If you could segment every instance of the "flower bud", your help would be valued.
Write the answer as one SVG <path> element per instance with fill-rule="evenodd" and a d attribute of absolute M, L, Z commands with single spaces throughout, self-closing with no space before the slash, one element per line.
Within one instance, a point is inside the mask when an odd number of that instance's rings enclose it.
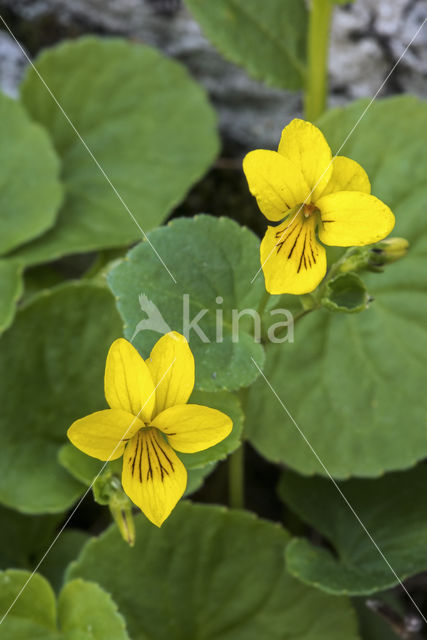
<path fill-rule="evenodd" d="M 109 508 L 113 518 L 117 525 L 122 537 L 131 547 L 134 546 L 135 540 L 135 528 L 132 510 L 132 504 L 128 497 L 121 491 L 116 491 L 111 497 L 109 503 Z"/>
<path fill-rule="evenodd" d="M 394 237 L 381 241 L 371 248 L 369 263 L 370 266 L 376 267 L 380 267 L 386 264 L 394 262 L 402 258 L 407 254 L 409 247 L 409 242 L 404 238 Z"/>

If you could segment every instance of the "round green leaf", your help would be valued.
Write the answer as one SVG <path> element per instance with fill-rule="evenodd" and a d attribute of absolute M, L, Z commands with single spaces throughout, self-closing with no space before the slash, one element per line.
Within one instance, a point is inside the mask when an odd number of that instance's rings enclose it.
<path fill-rule="evenodd" d="M 119 613 L 116 605 L 111 598 L 99 585 L 78 579 L 67 583 L 60 594 L 58 601 L 58 614 L 59 626 L 66 640 L 129 640 L 125 625 L 125 621 Z"/>
<path fill-rule="evenodd" d="M 0 259 L 0 333 L 8 327 L 11 323 L 15 314 L 16 305 L 23 291 L 23 282 L 22 277 L 23 267 L 18 261 L 9 259 Z"/>
<path fill-rule="evenodd" d="M 387 589 L 399 583 L 397 576 L 402 580 L 427 569 L 427 508 L 424 489 L 427 482 L 427 467 L 421 466 L 409 471 L 393 473 L 378 479 L 353 479 L 339 484 L 340 488 L 379 547 L 395 573 L 391 570 L 331 481 L 323 478 L 306 478 L 287 471 L 282 478 L 279 491 L 283 499 L 303 520 L 311 525 L 327 539 L 335 551 L 335 555 L 325 548 L 315 547 L 303 539 L 295 539 L 288 545 L 286 553 L 288 570 L 305 583 L 310 584 L 330 593 L 360 595 L 373 593 Z"/>
<path fill-rule="evenodd" d="M 56 630 L 56 605 L 54 592 L 48 582 L 41 575 L 35 574 L 28 582 L 31 572 L 11 569 L 0 573 L 0 620 L 6 615 L 0 626 L 0 640 L 19 640 L 26 638 L 45 640 L 59 640 Z"/>
<path fill-rule="evenodd" d="M 57 605 L 54 593 L 48 581 L 37 573 L 33 575 L 25 571 L 10 570 L 0 573 L 0 619 L 7 614 L 0 627 L 0 640 L 83 640 L 129 640 L 123 620 L 110 596 L 101 589 L 98 585 L 80 580 L 69 582 L 61 591 Z"/>
<path fill-rule="evenodd" d="M 117 305 L 125 323 L 124 333 L 145 357 L 162 334 L 172 329 L 185 334 L 185 315 L 190 322 L 202 314 L 198 326 L 203 334 L 199 334 L 188 325 L 189 341 L 196 363 L 196 388 L 205 391 L 230 390 L 249 385 L 259 373 L 251 360 L 251 356 L 261 367 L 264 360 L 264 350 L 260 343 L 255 341 L 252 318 L 246 314 L 240 319 L 237 340 L 233 342 L 232 313 L 247 310 L 257 310 L 264 291 L 264 280 L 260 277 L 251 285 L 251 277 L 259 270 L 259 241 L 250 231 L 227 218 L 219 218 L 204 215 L 191 219 L 184 218 L 172 221 L 169 225 L 151 232 L 149 238 L 165 260 L 176 280 L 174 284 L 147 242 L 138 245 L 109 274 L 108 281 L 117 301 Z M 223 335 L 218 338 L 217 326 L 223 326 Z M 223 321 L 218 320 L 222 309 Z"/>
<path fill-rule="evenodd" d="M 307 10 L 302 0 L 270 0 L 266 3 L 261 0 L 191 0 L 185 0 L 187 5 L 204 30 L 207 36 L 228 59 L 246 68 L 251 75 L 272 85 L 292 89 L 297 89 L 303 86 L 305 71 L 306 37 L 307 27 Z"/>
<path fill-rule="evenodd" d="M 62 161 L 66 198 L 55 228 L 42 238 L 18 252 L 28 264 L 54 259 L 61 255 L 129 244 L 143 236 L 138 224 L 145 231 L 159 224 L 205 171 L 214 158 L 218 148 L 215 117 L 203 91 L 190 77 L 181 65 L 165 57 L 152 48 L 119 39 L 86 37 L 79 40 L 65 43 L 42 53 L 36 61 L 37 69 L 104 171 L 104 175 L 34 71 L 29 70 L 22 86 L 22 99 L 31 116 L 48 130 Z M 133 216 L 134 220 L 105 177 L 110 179 Z"/>
<path fill-rule="evenodd" d="M 17 315 L 14 325 L 2 335 L 0 342 L 0 401 L 2 408 L 0 415 L 0 464 L 2 471 L 0 482 L 0 502 L 28 513 L 57 512 L 68 508 L 82 491 L 83 485 L 75 480 L 58 463 L 57 458 L 59 447 L 67 441 L 66 430 L 74 420 L 105 406 L 103 394 L 103 378 L 106 354 L 111 343 L 120 333 L 120 321 L 111 295 L 107 289 L 88 283 L 70 283 L 35 296 Z"/>
<path fill-rule="evenodd" d="M 411 242 L 409 253 L 402 260 L 387 266 L 383 274 L 369 274 L 363 277 L 374 300 L 364 313 L 351 315 L 317 311 L 303 318 L 295 328 L 295 342 L 279 348 L 273 344 L 267 351 L 265 375 L 331 474 L 340 479 L 350 475 L 377 476 L 388 470 L 408 468 L 427 455 L 425 376 L 427 361 L 427 282 L 425 264 L 427 253 L 427 218 L 425 214 L 427 158 L 427 104 L 413 98 L 405 97 L 379 101 L 372 105 L 340 153 L 361 162 L 371 179 L 373 193 L 389 205 L 396 215 L 396 225 L 393 235 L 405 237 Z M 284 462 L 302 473 L 325 472 L 265 381 L 260 379 L 249 391 L 247 414 L 249 438 L 261 454 L 274 461 Z M 335 152 L 362 114 L 366 105 L 365 101 L 328 113 L 320 124 Z"/>
<path fill-rule="evenodd" d="M 59 162 L 48 136 L 42 127 L 32 122 L 20 104 L 0 92 L 0 120 L 2 124 L 2 134 L 0 138 L 0 164 L 1 168 L 0 189 L 0 255 L 8 252 L 23 243 L 41 234 L 53 225 L 63 196 L 61 184 L 58 179 L 59 169 Z"/>
<path fill-rule="evenodd" d="M 70 567 L 69 576 L 95 580 L 112 595 L 127 621 L 133 640 L 186 640 L 190 638 L 228 640 L 288 639 L 321 640 L 357 639 L 355 619 L 346 599 L 336 599 L 301 584 L 286 573 L 284 563 L 284 549 L 289 537 L 279 526 L 260 520 L 245 512 L 229 512 L 222 508 L 181 503 L 160 530 L 141 515 L 136 518 L 136 545 L 131 550 L 121 539 L 115 527 L 88 543 L 77 561 Z"/>

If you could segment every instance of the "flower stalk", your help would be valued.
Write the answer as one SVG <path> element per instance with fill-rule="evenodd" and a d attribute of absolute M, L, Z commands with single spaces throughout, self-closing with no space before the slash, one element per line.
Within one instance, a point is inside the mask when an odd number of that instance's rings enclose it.
<path fill-rule="evenodd" d="M 305 118 L 313 123 L 325 110 L 326 106 L 329 47 L 329 40 L 330 26 L 333 7 L 331 0 L 312 0 L 309 23 L 308 42 L 308 50 L 307 54 L 308 60 L 304 105 Z"/>
<path fill-rule="evenodd" d="M 229 457 L 229 503 L 231 508 L 242 509 L 244 508 L 244 444 L 242 443 L 240 447 Z"/>

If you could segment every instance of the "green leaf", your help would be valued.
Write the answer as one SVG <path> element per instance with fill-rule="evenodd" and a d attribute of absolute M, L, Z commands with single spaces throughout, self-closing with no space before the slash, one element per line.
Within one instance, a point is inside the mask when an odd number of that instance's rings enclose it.
<path fill-rule="evenodd" d="M 99 585 L 77 579 L 66 584 L 59 597 L 58 606 L 59 626 L 67 640 L 129 640 L 124 621 L 111 597 Z"/>
<path fill-rule="evenodd" d="M 34 71 L 29 70 L 22 86 L 22 99 L 30 115 L 47 129 L 62 160 L 66 199 L 55 228 L 42 238 L 17 253 L 29 264 L 55 259 L 62 255 L 124 245 L 141 238 L 142 233 L 137 224 L 145 231 L 159 224 L 207 169 L 217 153 L 218 145 L 214 112 L 207 102 L 205 94 L 181 65 L 165 57 L 152 48 L 120 39 L 86 37 L 76 41 L 66 42 L 41 54 L 36 61 L 36 67 L 102 168 L 101 171 Z M 106 174 L 126 204 L 122 204 L 102 171 Z"/>
<path fill-rule="evenodd" d="M 350 475 L 377 476 L 386 471 L 408 468 L 427 456 L 425 385 L 425 373 L 427 365 L 427 281 L 425 275 L 427 252 L 427 218 L 425 214 L 427 158 L 427 104 L 411 97 L 401 97 L 375 102 L 361 120 L 355 133 L 340 152 L 360 162 L 371 178 L 373 194 L 390 205 L 396 216 L 396 227 L 392 234 L 409 239 L 411 246 L 406 257 L 385 267 L 384 273 L 363 276 L 374 300 L 362 314 L 332 314 L 323 310 L 307 315 L 295 326 L 295 343 L 268 348 L 265 375 L 330 473 L 339 479 Z M 250 390 L 246 413 L 249 438 L 262 455 L 274 461 L 280 461 L 305 474 L 325 472 L 265 381 L 260 379 Z M 327 114 L 319 123 L 335 152 L 361 116 L 367 104 L 363 101 Z"/>
<path fill-rule="evenodd" d="M 313 546 L 306 540 L 295 539 L 288 545 L 286 554 L 289 571 L 305 583 L 314 585 L 328 593 L 360 595 L 374 593 L 396 585 L 399 581 L 331 481 L 323 478 L 305 478 L 291 472 L 285 472 L 280 483 L 280 495 L 298 516 L 312 526 L 328 540 L 335 552 L 335 556 L 327 549 Z M 427 569 L 427 508 L 424 489 L 427 482 L 427 467 L 419 466 L 410 471 L 393 473 L 378 479 L 354 479 L 338 484 L 341 490 L 379 547 L 396 574 L 401 580 Z"/>
<path fill-rule="evenodd" d="M 264 281 L 260 277 L 251 285 L 251 279 L 259 268 L 259 241 L 250 231 L 227 218 L 219 218 L 204 215 L 191 219 L 182 218 L 172 221 L 169 225 L 151 232 L 149 238 L 165 260 L 176 280 L 174 284 L 146 241 L 132 249 L 126 258 L 109 273 L 108 282 L 118 301 L 118 307 L 125 323 L 124 334 L 147 357 L 153 345 L 168 328 L 185 334 L 184 325 L 185 308 L 191 322 L 199 313 L 204 314 L 198 325 L 205 337 L 199 336 L 193 328 L 189 332 L 189 342 L 196 361 L 196 388 L 205 391 L 231 390 L 248 385 L 256 379 L 258 371 L 251 361 L 251 356 L 261 367 L 264 360 L 264 348 L 254 340 L 253 319 L 246 315 L 239 321 L 238 341 L 232 341 L 232 310 L 258 309 L 264 290 Z M 223 326 L 223 341 L 217 341 L 216 325 Z M 146 321 L 148 313 L 157 332 L 146 328 Z M 217 309 L 223 310 L 223 323 L 217 321 Z M 162 317 L 158 320 L 158 310 Z"/>
<path fill-rule="evenodd" d="M 25 638 L 38 638 L 45 640 L 57 640 L 56 627 L 55 595 L 48 582 L 41 575 L 35 574 L 28 582 L 31 572 L 11 569 L 0 573 L 0 620 L 7 614 L 0 627 L 0 640 L 11 640 Z"/>
<path fill-rule="evenodd" d="M 0 333 L 7 328 L 12 322 L 15 313 L 16 305 L 23 291 L 23 282 L 22 277 L 23 267 L 18 261 L 9 259 L 0 259 Z"/>
<path fill-rule="evenodd" d="M 356 313 L 366 310 L 369 300 L 369 295 L 365 285 L 358 275 L 352 272 L 339 274 L 328 282 L 325 289 L 324 296 L 321 301 L 322 305 L 330 311 L 342 313 Z"/>
<path fill-rule="evenodd" d="M 307 21 L 307 10 L 302 0 L 270 0 L 266 3 L 259 0 L 185 0 L 187 5 L 204 30 L 207 36 L 221 52 L 231 61 L 246 68 L 249 74 L 272 85 L 292 89 L 299 89 L 304 85 Z"/>
<path fill-rule="evenodd" d="M 101 471 L 104 467 L 105 463 L 82 452 L 69 442 L 67 442 L 59 449 L 58 456 L 59 463 L 76 479 L 83 484 L 88 486 L 91 485 L 94 479 Z"/>
<path fill-rule="evenodd" d="M 35 296 L 18 312 L 14 325 L 0 338 L 0 402 L 2 409 L 0 415 L 0 502 L 28 513 L 57 512 L 68 508 L 82 491 L 84 485 L 74 480 L 57 462 L 58 449 L 67 441 L 66 431 L 74 420 L 105 406 L 103 394 L 103 378 L 106 354 L 111 343 L 120 333 L 120 322 L 109 290 L 86 282 L 67 284 Z"/>
<path fill-rule="evenodd" d="M 338 600 L 301 584 L 286 573 L 283 552 L 288 539 L 286 532 L 276 525 L 260 520 L 245 512 L 229 512 L 222 508 L 181 503 L 160 530 L 156 528 L 141 514 L 136 519 L 136 545 L 131 550 L 121 539 L 115 527 L 88 543 L 77 561 L 70 566 L 69 576 L 95 580 L 112 595 L 125 617 L 133 640 L 186 640 L 197 637 L 201 640 L 211 638 L 241 640 L 277 639 L 332 640 L 352 640 L 358 637 L 353 613 L 346 598 Z M 136 566 L 144 569 L 135 571 Z"/>
<path fill-rule="evenodd" d="M 22 640 L 26 639 L 55 640 L 129 640 L 124 622 L 111 598 L 98 585 L 78 580 L 68 583 L 61 592 L 57 605 L 54 593 L 49 583 L 40 575 L 18 570 L 10 570 L 0 573 L 0 616 L 7 614 L 0 627 L 0 640 Z"/>
<path fill-rule="evenodd" d="M 59 170 L 59 162 L 48 136 L 42 127 L 32 122 L 20 104 L 0 92 L 0 120 L 3 126 L 0 141 L 0 162 L 1 170 L 0 193 L 0 255 L 10 251 L 19 245 L 40 235 L 53 225 L 63 197 L 63 191 L 58 178 Z"/>

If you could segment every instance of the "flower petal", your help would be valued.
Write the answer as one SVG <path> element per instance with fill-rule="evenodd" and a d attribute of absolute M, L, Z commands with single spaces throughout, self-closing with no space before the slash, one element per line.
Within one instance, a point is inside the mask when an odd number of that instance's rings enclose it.
<path fill-rule="evenodd" d="M 363 168 L 355 161 L 349 158 L 342 156 L 338 156 L 333 159 L 333 172 L 330 180 L 326 188 L 322 193 L 322 197 L 333 192 L 346 191 L 356 191 L 371 194 L 371 186 L 368 176 Z"/>
<path fill-rule="evenodd" d="M 185 453 L 192 453 L 206 449 L 220 442 L 230 434 L 233 424 L 231 419 L 225 414 L 213 408 L 192 404 L 184 404 L 171 407 L 162 412 L 151 423 L 167 435 L 170 445 L 178 451 Z"/>
<path fill-rule="evenodd" d="M 111 409 L 121 409 L 141 418 L 145 422 L 150 422 L 155 403 L 155 389 L 149 369 L 137 350 L 126 340 L 121 338 L 114 341 L 110 348 L 107 358 L 104 383 L 106 399 Z"/>
<path fill-rule="evenodd" d="M 130 499 L 140 508 L 150 521 L 159 527 L 169 515 L 185 491 L 187 480 L 187 472 L 182 462 L 156 429 L 142 429 L 128 444 L 125 450 L 123 462 L 122 479 L 123 488 Z"/>
<path fill-rule="evenodd" d="M 176 404 L 183 404 L 187 402 L 194 388 L 195 374 L 194 358 L 187 341 L 184 336 L 176 332 L 170 332 L 158 340 L 151 352 L 150 356 L 146 361 L 156 388 L 156 402 L 154 413 L 156 415 L 165 409 Z"/>
<path fill-rule="evenodd" d="M 73 445 L 88 455 L 104 461 L 117 459 L 122 455 L 126 444 L 144 424 L 132 414 L 119 409 L 111 409 L 96 412 L 74 422 L 68 430 L 67 435 Z"/>
<path fill-rule="evenodd" d="M 332 154 L 329 146 L 321 131 L 311 123 L 300 119 L 294 119 L 283 130 L 278 149 L 279 154 L 286 158 L 301 171 L 309 189 L 308 194 L 313 191 L 307 202 L 314 202 L 321 194 L 329 181 L 333 171 L 331 162 Z"/>
<path fill-rule="evenodd" d="M 261 150 L 256 150 L 247 154 L 243 161 L 243 167 L 251 193 L 256 197 L 258 205 L 262 213 L 271 221 L 278 221 L 283 219 L 289 210 L 302 203 L 310 191 L 298 167 L 275 151 Z"/>
<path fill-rule="evenodd" d="M 267 291 L 272 294 L 280 294 L 284 293 L 301 294 L 313 291 L 325 276 L 326 270 L 326 256 L 325 249 L 317 241 L 315 233 L 316 223 L 316 215 L 305 219 L 302 212 L 297 216 L 277 227 L 269 227 L 261 243 L 260 255 Z"/>
<path fill-rule="evenodd" d="M 386 237 L 393 229 L 395 222 L 394 216 L 388 206 L 372 195 L 353 191 L 343 191 L 324 196 L 316 203 L 321 212 L 321 223 L 319 229 L 319 238 L 325 244 L 335 246 L 362 246 L 376 242 Z"/>

